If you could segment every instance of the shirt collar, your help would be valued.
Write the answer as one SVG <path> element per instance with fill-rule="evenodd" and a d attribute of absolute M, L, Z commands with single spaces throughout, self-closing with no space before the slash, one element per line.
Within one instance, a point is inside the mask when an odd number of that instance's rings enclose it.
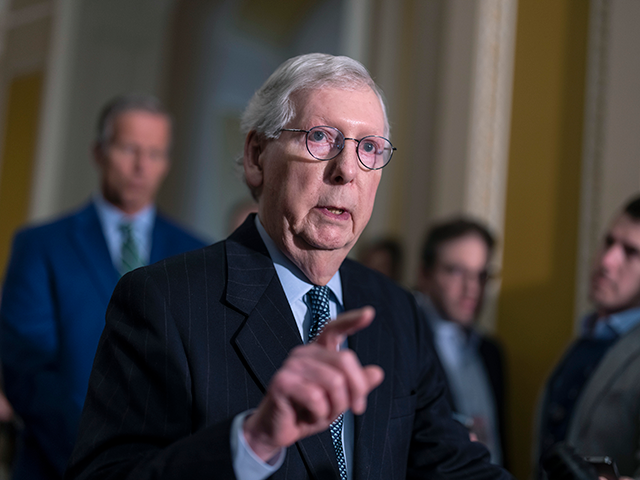
<path fill-rule="evenodd" d="M 153 223 L 155 217 L 156 209 L 155 205 L 150 205 L 133 215 L 128 215 L 105 199 L 101 192 L 96 192 L 93 197 L 94 204 L 101 220 L 105 224 L 118 226 L 123 223 L 132 223 L 135 230 L 149 230 Z"/>
<path fill-rule="evenodd" d="M 610 337 L 612 331 L 619 336 L 623 336 L 640 323 L 640 306 L 619 312 L 600 318 L 594 313 L 587 315 L 582 322 L 582 337 L 606 338 Z"/>
<path fill-rule="evenodd" d="M 258 215 L 256 215 L 254 221 L 261 238 L 266 246 L 286 295 L 288 301 L 290 305 L 304 296 L 314 286 L 297 266 L 287 257 L 283 254 L 265 230 L 260 221 Z M 335 300 L 342 309 L 343 307 L 343 299 L 340 274 L 338 270 L 327 284 Z"/>

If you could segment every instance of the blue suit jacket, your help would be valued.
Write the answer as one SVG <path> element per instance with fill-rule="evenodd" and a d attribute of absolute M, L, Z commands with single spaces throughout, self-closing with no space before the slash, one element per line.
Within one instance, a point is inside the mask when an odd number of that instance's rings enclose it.
<path fill-rule="evenodd" d="M 91 377 L 77 442 L 65 479 L 204 479 L 234 479 L 230 446 L 230 428 L 233 416 L 258 405 L 274 373 L 280 368 L 291 350 L 303 342 L 272 262 L 251 217 L 228 239 L 206 248 L 175 257 L 125 275 L 114 291 Z M 379 364 L 385 372 L 384 382 L 369 395 L 367 412 L 354 418 L 354 480 L 422 478 L 459 480 L 511 478 L 506 472 L 488 463 L 488 452 L 480 444 L 470 442 L 464 427 L 451 419 L 451 410 L 444 398 L 444 383 L 422 318 L 411 294 L 385 277 L 347 259 L 340 269 L 345 310 L 373 304 L 377 313 L 372 325 L 349 338 L 349 345 L 363 364 Z M 339 479 L 339 475 L 329 430 L 302 440 L 288 448 L 284 465 L 270 479 Z"/>
<path fill-rule="evenodd" d="M 14 479 L 50 479 L 61 478 L 72 449 L 96 349 L 104 324 L 105 312 L 112 292 L 120 277 L 111 260 L 95 207 L 91 203 L 81 210 L 51 223 L 21 230 L 15 237 L 4 286 L 0 315 L 0 349 L 7 397 L 24 422 L 24 431 L 20 441 Z M 168 256 L 203 246 L 202 242 L 158 214 L 152 232 L 151 263 Z"/>

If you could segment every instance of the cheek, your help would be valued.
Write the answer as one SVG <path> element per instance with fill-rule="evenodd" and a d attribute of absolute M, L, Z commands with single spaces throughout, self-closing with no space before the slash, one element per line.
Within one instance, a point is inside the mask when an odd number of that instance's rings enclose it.
<path fill-rule="evenodd" d="M 168 164 L 164 163 L 166 164 L 160 164 L 157 168 L 154 174 L 154 185 L 159 188 L 160 183 L 164 180 L 168 172 Z"/>
<path fill-rule="evenodd" d="M 634 272 L 629 272 L 620 280 L 619 287 L 620 293 L 628 297 L 635 297 L 640 296 L 640 272 Z"/>
<path fill-rule="evenodd" d="M 440 281 L 436 282 L 436 290 L 438 295 L 442 300 L 442 301 L 448 305 L 455 303 L 456 297 L 455 292 L 453 286 L 444 280 Z"/>
<path fill-rule="evenodd" d="M 372 211 L 374 206 L 376 193 L 381 177 L 380 172 L 367 172 L 368 176 L 372 174 L 376 176 L 370 178 L 363 188 L 362 197 L 365 201 L 367 213 L 370 215 Z"/>

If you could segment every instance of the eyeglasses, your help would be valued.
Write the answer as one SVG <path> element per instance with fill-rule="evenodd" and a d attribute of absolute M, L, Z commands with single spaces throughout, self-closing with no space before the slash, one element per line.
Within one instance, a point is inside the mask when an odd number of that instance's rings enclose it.
<path fill-rule="evenodd" d="M 444 264 L 440 266 L 447 276 L 455 281 L 475 281 L 482 285 L 484 285 L 494 278 L 497 278 L 497 274 L 484 269 L 480 271 L 474 271 L 458 265 L 452 264 Z"/>
<path fill-rule="evenodd" d="M 338 156 L 344 148 L 346 139 L 356 142 L 356 150 L 358 158 L 362 165 L 367 168 L 373 170 L 379 170 L 386 166 L 390 161 L 394 151 L 397 150 L 388 139 L 375 135 L 366 136 L 360 139 L 345 137 L 341 131 L 336 128 L 328 126 L 316 126 L 309 130 L 297 129 L 288 129 L 284 128 L 279 131 L 298 132 L 306 134 L 306 146 L 308 151 L 314 158 L 324 161 L 330 160 Z"/>

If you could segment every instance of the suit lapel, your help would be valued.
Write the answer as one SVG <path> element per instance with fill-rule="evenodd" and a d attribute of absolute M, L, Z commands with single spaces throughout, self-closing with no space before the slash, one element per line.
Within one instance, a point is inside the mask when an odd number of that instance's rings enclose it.
<path fill-rule="evenodd" d="M 110 297 L 115 286 L 120 277 L 112 262 L 102 229 L 95 208 L 91 202 L 88 207 L 80 211 L 73 219 L 73 226 L 70 232 L 72 242 L 77 253 L 99 290 Z"/>
<path fill-rule="evenodd" d="M 385 380 L 369 394 L 366 412 L 362 415 L 355 416 L 354 429 L 354 479 L 359 480 L 379 478 L 384 445 L 387 439 L 393 394 L 394 346 L 388 339 L 393 338 L 383 314 L 385 310 L 381 304 L 382 299 L 373 298 L 368 293 L 360 278 L 355 275 L 347 260 L 341 270 L 345 311 L 369 305 L 376 309 L 377 315 L 370 326 L 349 338 L 349 346 L 357 354 L 362 365 L 374 364 L 380 366 L 385 371 Z"/>
<path fill-rule="evenodd" d="M 272 262 L 255 226 L 253 214 L 226 242 L 227 271 L 228 277 L 226 295 L 226 301 L 248 317 L 236 333 L 235 344 L 250 373 L 254 377 L 265 392 L 272 378 L 285 361 L 290 351 L 302 343 L 296 323 Z M 309 472 L 317 478 L 337 478 L 338 468 L 329 430 L 297 442 L 296 446 Z"/>

